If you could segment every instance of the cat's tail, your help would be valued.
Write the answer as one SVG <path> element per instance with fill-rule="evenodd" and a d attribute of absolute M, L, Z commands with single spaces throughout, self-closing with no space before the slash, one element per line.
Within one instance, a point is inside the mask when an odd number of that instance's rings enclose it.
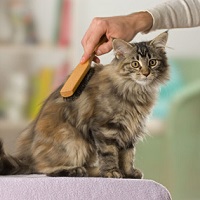
<path fill-rule="evenodd" d="M 32 174 L 33 172 L 33 171 L 29 165 L 24 163 L 24 162 L 16 157 L 11 156 L 6 154 L 4 150 L 2 141 L 0 139 L 0 175 L 9 175 L 26 174 Z"/>

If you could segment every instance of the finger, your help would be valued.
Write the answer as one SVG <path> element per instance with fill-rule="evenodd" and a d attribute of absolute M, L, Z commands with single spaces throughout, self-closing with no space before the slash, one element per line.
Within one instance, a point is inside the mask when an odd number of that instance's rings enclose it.
<path fill-rule="evenodd" d="M 98 35 L 100 34 L 96 35 L 92 38 L 91 36 L 91 39 L 88 39 L 86 44 L 84 46 L 83 44 L 84 52 L 84 53 L 81 59 L 82 64 L 83 63 L 87 61 L 91 56 L 94 51 L 94 50 L 97 45 L 99 41 L 102 36 L 103 35 Z"/>
<path fill-rule="evenodd" d="M 103 34 L 96 32 L 92 34 L 91 33 L 91 37 L 87 36 L 90 37 L 86 40 L 88 41 L 83 41 L 82 45 L 83 44 L 84 51 L 83 58 L 87 59 L 86 60 L 90 58 L 90 57 L 94 51 L 99 42 L 99 41 Z"/>
<path fill-rule="evenodd" d="M 94 56 L 93 61 L 96 63 L 100 63 L 100 59 L 98 57 Z"/>
<path fill-rule="evenodd" d="M 81 61 L 84 62 L 89 59 L 94 50 L 100 39 L 106 32 L 106 30 L 105 26 L 99 26 L 100 22 L 101 24 L 101 19 L 99 18 L 94 18 L 88 29 L 85 34 L 81 42 L 84 49 L 84 53 L 82 57 Z"/>
<path fill-rule="evenodd" d="M 99 47 L 96 51 L 96 55 L 99 56 L 109 52 L 112 50 L 112 39 L 109 40 L 109 41 L 105 43 L 100 46 Z"/>
<path fill-rule="evenodd" d="M 100 36 L 98 35 L 93 36 L 95 35 L 92 36 L 88 39 L 84 39 L 87 41 L 83 41 L 82 44 L 84 49 L 84 53 L 82 57 L 81 62 L 86 62 L 91 56 L 95 48 L 95 47 L 98 43 L 101 36 L 100 34 Z M 88 35 L 87 37 L 89 37 Z"/>

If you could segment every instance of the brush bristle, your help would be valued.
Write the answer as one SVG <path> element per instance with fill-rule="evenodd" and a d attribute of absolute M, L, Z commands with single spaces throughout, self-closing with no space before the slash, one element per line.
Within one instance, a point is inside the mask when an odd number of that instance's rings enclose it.
<path fill-rule="evenodd" d="M 73 101 L 79 97 L 83 91 L 93 75 L 95 71 L 96 70 L 92 67 L 91 67 L 86 75 L 76 90 L 72 96 L 68 97 L 64 97 L 64 100 L 69 101 Z"/>

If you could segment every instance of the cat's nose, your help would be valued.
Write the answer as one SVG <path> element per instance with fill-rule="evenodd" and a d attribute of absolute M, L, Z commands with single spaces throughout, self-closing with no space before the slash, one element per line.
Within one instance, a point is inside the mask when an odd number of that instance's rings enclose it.
<path fill-rule="evenodd" d="M 147 73 L 143 73 L 143 75 L 147 77 L 150 73 L 149 72 Z"/>
<path fill-rule="evenodd" d="M 143 75 L 147 77 L 150 73 L 150 70 L 148 69 L 142 69 L 141 71 Z"/>

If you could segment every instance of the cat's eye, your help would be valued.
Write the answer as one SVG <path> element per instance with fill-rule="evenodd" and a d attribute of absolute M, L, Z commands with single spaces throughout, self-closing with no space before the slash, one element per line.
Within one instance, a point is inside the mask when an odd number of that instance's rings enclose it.
<path fill-rule="evenodd" d="M 149 60 L 149 65 L 150 67 L 154 67 L 157 63 L 157 60 L 156 59 L 153 59 Z"/>
<path fill-rule="evenodd" d="M 132 67 L 136 68 L 140 67 L 140 65 L 138 61 L 133 61 L 131 64 Z"/>

